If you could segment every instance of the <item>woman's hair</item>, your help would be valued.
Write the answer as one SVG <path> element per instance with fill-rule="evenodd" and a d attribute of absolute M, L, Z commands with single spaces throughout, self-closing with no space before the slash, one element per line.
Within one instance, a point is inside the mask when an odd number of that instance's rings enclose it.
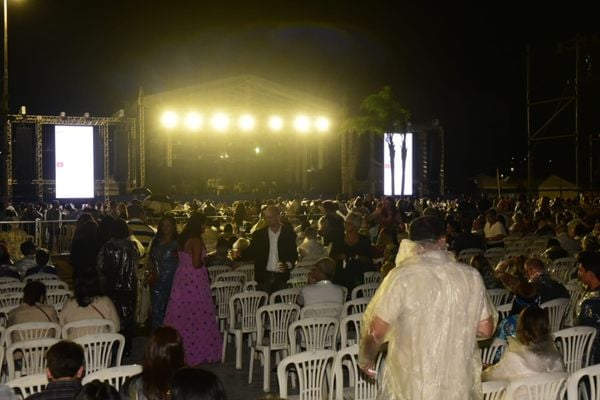
<path fill-rule="evenodd" d="M 184 249 L 185 245 L 190 238 L 197 237 L 201 237 L 201 236 L 206 219 L 205 215 L 201 213 L 193 213 L 190 217 L 178 238 L 178 245 L 180 249 Z"/>
<path fill-rule="evenodd" d="M 198 368 L 182 368 L 175 373 L 172 383 L 172 400 L 226 400 L 226 396 L 224 388 L 220 380 L 214 373 Z"/>
<path fill-rule="evenodd" d="M 153 242 L 159 241 L 162 238 L 164 234 L 163 228 L 162 226 L 165 221 L 167 221 L 171 222 L 174 228 L 173 235 L 173 239 L 175 239 L 176 240 L 178 236 L 177 225 L 175 218 L 171 215 L 165 214 L 167 215 L 162 216 L 159 221 L 157 227 L 157 232 L 153 240 Z"/>
<path fill-rule="evenodd" d="M 10 265 L 12 264 L 9 251 L 7 245 L 4 243 L 0 243 L 0 265 Z"/>
<path fill-rule="evenodd" d="M 129 229 L 125 220 L 121 219 L 116 219 L 113 223 L 110 229 L 110 234 L 111 238 L 120 239 L 126 239 L 130 234 Z"/>
<path fill-rule="evenodd" d="M 143 368 L 142 374 L 143 390 L 144 394 L 148 400 L 162 400 L 165 394 L 170 388 L 170 383 L 174 373 L 178 369 L 184 366 L 184 351 L 181 337 L 177 330 L 168 326 L 157 328 L 150 337 L 146 346 L 142 364 Z"/>
<path fill-rule="evenodd" d="M 78 400 L 120 400 L 120 396 L 116 389 L 108 383 L 96 379 L 84 385 L 83 385 L 76 397 L 73 399 Z"/>
<path fill-rule="evenodd" d="M 538 345 L 547 342 L 550 338 L 550 325 L 547 313 L 547 311 L 536 306 L 532 306 L 524 309 L 520 314 L 517 323 L 517 330 L 516 334 L 519 341 L 525 345 Z"/>
<path fill-rule="evenodd" d="M 90 305 L 96 297 L 100 296 L 102 293 L 99 280 L 96 274 L 87 274 L 76 280 L 74 290 L 74 294 L 77 302 L 80 307 L 86 307 Z"/>
<path fill-rule="evenodd" d="M 31 306 L 33 306 L 36 302 L 40 302 L 46 294 L 46 286 L 40 281 L 31 281 L 26 284 L 23 290 L 23 302 Z"/>

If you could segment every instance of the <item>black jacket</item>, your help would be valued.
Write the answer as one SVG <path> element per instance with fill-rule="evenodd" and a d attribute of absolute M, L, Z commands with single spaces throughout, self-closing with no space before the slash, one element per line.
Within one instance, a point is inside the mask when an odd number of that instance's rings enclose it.
<path fill-rule="evenodd" d="M 269 254 L 269 239 L 268 232 L 269 226 L 256 230 L 252 235 L 250 246 L 245 250 L 243 254 L 254 260 L 255 272 L 255 278 L 257 282 L 262 282 L 265 280 L 266 270 Z M 296 234 L 290 226 L 283 224 L 281 230 L 278 240 L 278 250 L 279 260 L 283 262 L 289 262 L 293 266 L 298 259 L 296 243 Z"/>

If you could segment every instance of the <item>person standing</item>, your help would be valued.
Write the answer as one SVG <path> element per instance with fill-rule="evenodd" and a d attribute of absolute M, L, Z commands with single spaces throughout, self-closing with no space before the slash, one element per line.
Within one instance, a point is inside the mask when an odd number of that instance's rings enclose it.
<path fill-rule="evenodd" d="M 576 307 L 576 325 L 581 326 L 589 326 L 594 327 L 597 331 L 600 327 L 600 253 L 596 252 L 585 251 L 580 253 L 577 258 L 578 266 L 578 277 L 588 288 Z M 600 335 L 597 334 L 592 347 L 589 365 L 600 364 Z"/>
<path fill-rule="evenodd" d="M 296 246 L 296 234 L 290 226 L 281 223 L 280 210 L 275 206 L 271 205 L 264 210 L 264 214 L 267 225 L 255 231 L 252 235 L 250 246 L 245 250 L 244 255 L 254 260 L 255 270 L 255 277 L 258 284 L 257 289 L 270 293 L 287 287 L 287 281 L 289 278 L 289 271 L 294 265 L 298 258 Z"/>
<path fill-rule="evenodd" d="M 219 331 L 215 314 L 215 308 L 211 294 L 209 277 L 205 264 L 206 250 L 202 236 L 206 219 L 203 214 L 193 214 L 186 224 L 178 238 L 178 255 L 179 263 L 174 278 L 170 296 L 164 319 L 164 325 L 177 329 L 181 335 L 185 352 L 185 363 L 190 366 L 210 362 L 215 362 L 221 359 L 222 346 L 221 335 Z"/>
<path fill-rule="evenodd" d="M 495 310 L 486 297 L 486 290 L 478 271 L 455 260 L 452 254 L 445 251 L 446 245 L 441 222 L 436 217 L 426 216 L 415 219 L 409 227 L 410 240 L 416 242 L 415 256 L 407 258 L 388 274 L 369 304 L 361 325 L 362 335 L 359 354 L 359 365 L 368 376 L 375 377 L 374 367 L 377 355 L 384 342 L 388 341 L 388 352 L 379 397 L 391 400 L 402 399 L 420 400 L 445 399 L 477 399 L 482 397 L 480 381 L 481 360 L 476 343 L 477 337 L 487 338 L 493 335 Z"/>

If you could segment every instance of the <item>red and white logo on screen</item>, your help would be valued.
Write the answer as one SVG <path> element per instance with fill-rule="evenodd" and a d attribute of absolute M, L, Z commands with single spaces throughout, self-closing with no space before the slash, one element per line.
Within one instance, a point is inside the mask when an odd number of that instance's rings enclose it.
<path fill-rule="evenodd" d="M 62 162 L 57 162 L 57 167 L 60 168 L 64 167 L 64 163 Z"/>

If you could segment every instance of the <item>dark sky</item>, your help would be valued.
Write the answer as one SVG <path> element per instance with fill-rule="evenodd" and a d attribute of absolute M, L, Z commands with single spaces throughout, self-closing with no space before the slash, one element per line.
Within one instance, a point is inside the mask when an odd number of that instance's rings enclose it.
<path fill-rule="evenodd" d="M 560 5 L 512 3 L 494 7 L 482 2 L 475 6 L 453 2 L 352 1 L 278 1 L 244 2 L 89 0 L 9 0 L 9 42 L 10 104 L 12 113 L 25 104 L 29 113 L 79 115 L 86 111 L 97 116 L 110 114 L 135 99 L 139 85 L 149 93 L 240 74 L 254 74 L 345 105 L 351 111 L 356 111 L 362 98 L 389 83 L 418 124 L 438 117 L 447 134 L 448 174 L 450 184 L 460 188 L 460 182 L 479 172 L 493 172 L 496 167 L 507 168 L 512 157 L 522 156 L 526 153 L 525 108 L 525 46 L 528 41 L 552 46 L 558 40 L 572 39 L 577 31 L 585 34 L 593 31 L 591 3 L 564 2 Z M 545 79 L 549 67 L 539 67 L 539 76 Z"/>

